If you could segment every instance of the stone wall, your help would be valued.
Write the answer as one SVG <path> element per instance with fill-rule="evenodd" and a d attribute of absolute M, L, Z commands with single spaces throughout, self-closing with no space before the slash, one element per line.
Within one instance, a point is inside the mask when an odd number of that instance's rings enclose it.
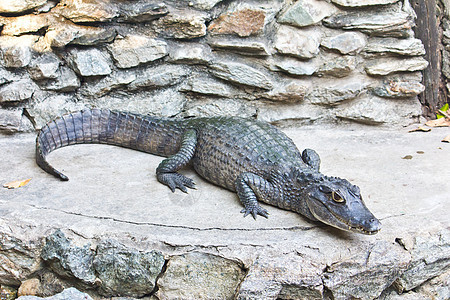
<path fill-rule="evenodd" d="M 429 64 L 423 59 L 424 49 L 421 41 L 413 37 L 415 15 L 408 1 L 388 0 L 282 0 L 264 1 L 222 0 L 111 1 L 89 0 L 11 0 L 0 2 L 0 130 L 4 132 L 20 132 L 38 129 L 51 118 L 66 112 L 88 107 L 104 107 L 141 113 L 184 117 L 222 114 L 247 116 L 279 124 L 300 124 L 340 122 L 355 122 L 369 124 L 407 124 L 416 120 L 422 111 L 416 96 L 425 89 L 421 83 L 421 71 Z"/>

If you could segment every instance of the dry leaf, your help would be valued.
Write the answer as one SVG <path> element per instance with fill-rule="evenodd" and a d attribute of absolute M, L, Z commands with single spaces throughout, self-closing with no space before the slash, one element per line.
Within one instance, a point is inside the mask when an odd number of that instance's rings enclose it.
<path fill-rule="evenodd" d="M 30 177 L 30 179 L 14 181 L 4 184 L 3 187 L 10 189 L 15 189 L 26 185 L 31 179 Z"/>
<path fill-rule="evenodd" d="M 427 128 L 422 126 L 417 127 L 419 128 L 412 129 L 407 132 L 427 132 L 431 131 L 431 128 Z"/>
<path fill-rule="evenodd" d="M 426 122 L 425 125 L 431 127 L 449 127 L 450 125 L 450 119 L 448 118 L 441 118 L 439 119 L 431 120 Z"/>
<path fill-rule="evenodd" d="M 450 135 L 447 136 L 441 141 L 444 142 L 450 143 Z"/>

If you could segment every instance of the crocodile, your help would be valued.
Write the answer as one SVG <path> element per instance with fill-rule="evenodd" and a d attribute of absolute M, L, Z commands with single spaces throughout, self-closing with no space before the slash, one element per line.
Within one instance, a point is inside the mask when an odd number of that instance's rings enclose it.
<path fill-rule="evenodd" d="M 165 157 L 156 169 L 157 181 L 168 186 L 173 193 L 177 189 L 186 192 L 195 186 L 193 180 L 179 173 L 180 169 L 190 164 L 200 176 L 212 183 L 237 193 L 244 208 L 241 212 L 246 215 L 269 217 L 268 211 L 259 204 L 258 200 L 283 209 L 293 211 L 313 221 L 318 221 L 343 230 L 366 234 L 376 234 L 381 228 L 381 223 L 368 209 L 364 203 L 359 187 L 342 178 L 326 176 L 320 172 L 320 158 L 316 151 L 309 149 L 300 152 L 292 140 L 281 131 L 271 124 L 251 119 L 235 117 L 201 117 L 181 119 L 166 118 L 100 109 L 86 109 L 59 117 L 41 128 L 36 140 L 36 162 L 42 169 L 66 182 L 68 177 L 50 165 L 45 157 L 52 151 L 68 145 L 92 143 L 109 144 L 133 149 Z"/>

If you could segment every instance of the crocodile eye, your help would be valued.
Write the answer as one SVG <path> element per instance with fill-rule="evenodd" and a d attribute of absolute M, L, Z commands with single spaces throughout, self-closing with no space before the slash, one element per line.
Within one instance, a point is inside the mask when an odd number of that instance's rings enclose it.
<path fill-rule="evenodd" d="M 338 202 L 336 203 L 341 203 L 345 201 L 337 192 L 333 191 L 332 190 L 332 194 L 331 194 L 333 201 Z"/>

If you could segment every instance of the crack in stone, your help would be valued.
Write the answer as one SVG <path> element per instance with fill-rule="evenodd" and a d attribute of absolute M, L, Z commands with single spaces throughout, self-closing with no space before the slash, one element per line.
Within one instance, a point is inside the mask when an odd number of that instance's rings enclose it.
<path fill-rule="evenodd" d="M 316 228 L 319 226 L 313 226 L 309 227 L 305 226 L 280 227 L 258 228 L 231 228 L 211 227 L 207 227 L 203 228 L 190 226 L 180 225 L 173 225 L 157 223 L 147 222 L 141 222 L 125 220 L 119 219 L 114 217 L 110 217 L 91 215 L 61 210 L 52 208 L 44 207 L 37 206 L 32 204 L 27 204 L 36 209 L 50 210 L 71 215 L 79 216 L 88 218 L 106 220 L 110 220 L 115 222 L 129 224 L 139 226 L 151 226 L 167 228 L 184 229 L 196 231 L 246 231 L 250 232 L 257 231 L 294 231 L 298 230 L 303 231 L 308 231 Z"/>

